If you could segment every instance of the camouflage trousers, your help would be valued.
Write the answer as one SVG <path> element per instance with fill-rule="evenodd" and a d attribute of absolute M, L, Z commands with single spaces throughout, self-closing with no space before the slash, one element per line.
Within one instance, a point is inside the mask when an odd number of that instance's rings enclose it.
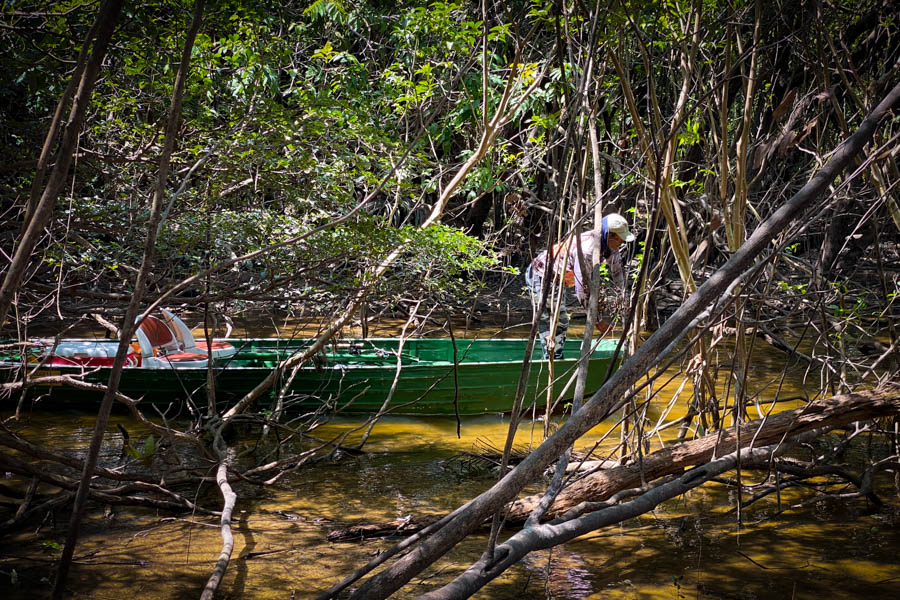
<path fill-rule="evenodd" d="M 554 359 L 562 359 L 570 317 L 566 306 L 568 298 L 568 289 L 564 285 L 558 318 L 553 336 Z M 551 290 L 546 303 L 541 311 L 538 326 L 538 332 L 544 359 L 549 358 L 549 351 L 551 332 L 551 312 L 553 304 L 553 290 Z M 532 303 L 532 307 L 535 312 L 539 310 L 542 297 L 542 276 L 533 272 L 530 265 L 526 270 L 525 277 Z"/>

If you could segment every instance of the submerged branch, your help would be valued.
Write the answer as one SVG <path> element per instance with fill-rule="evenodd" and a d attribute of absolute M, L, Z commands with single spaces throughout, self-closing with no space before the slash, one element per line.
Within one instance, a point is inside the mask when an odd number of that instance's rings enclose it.
<path fill-rule="evenodd" d="M 221 534 L 223 541 L 222 549 L 214 569 L 201 595 L 201 600 L 212 600 L 228 566 L 234 546 L 234 539 L 231 527 L 231 516 L 238 497 L 229 484 L 227 475 L 229 465 L 234 455 L 233 450 L 228 450 L 222 458 L 218 468 L 216 480 L 222 494 L 224 501 L 221 519 Z"/>
<path fill-rule="evenodd" d="M 684 442 L 644 456 L 641 464 L 635 463 L 595 472 L 575 482 L 564 489 L 547 512 L 547 518 L 570 518 L 596 506 L 590 504 L 608 500 L 626 490 L 642 487 L 642 475 L 647 482 L 682 473 L 685 469 L 701 465 L 736 450 L 738 436 L 731 430 L 726 432 L 715 432 L 698 439 Z M 855 422 L 900 413 L 900 385 L 887 385 L 882 389 L 842 395 L 814 402 L 802 408 L 783 412 L 764 419 L 748 422 L 742 426 L 739 438 L 741 448 L 766 446 L 779 443 L 801 433 L 815 430 L 820 433 Z M 396 522 L 374 525 L 359 524 L 329 533 L 329 541 L 360 540 L 368 536 L 383 536 L 388 532 L 415 531 L 415 525 L 423 526 L 432 521 L 415 517 L 401 527 Z M 507 523 L 524 523 L 543 496 L 539 494 L 517 500 L 509 506 L 506 519 Z"/>

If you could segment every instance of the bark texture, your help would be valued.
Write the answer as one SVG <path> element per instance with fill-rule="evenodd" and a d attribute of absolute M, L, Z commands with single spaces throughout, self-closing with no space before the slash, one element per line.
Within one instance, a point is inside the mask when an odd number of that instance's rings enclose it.
<path fill-rule="evenodd" d="M 803 408 L 782 412 L 765 419 L 750 421 L 741 426 L 740 436 L 732 429 L 711 433 L 698 439 L 680 443 L 645 456 L 641 464 L 631 464 L 598 471 L 568 486 L 561 492 L 545 515 L 547 519 L 561 518 L 569 511 L 583 512 L 585 502 L 602 502 L 622 491 L 640 487 L 643 481 L 652 482 L 666 476 L 680 474 L 686 469 L 709 462 L 738 450 L 738 438 L 742 449 L 769 446 L 808 431 L 833 429 L 859 421 L 900 414 L 900 385 L 890 384 L 876 390 L 845 394 L 814 402 Z M 415 532 L 434 521 L 420 516 L 404 521 L 395 521 L 379 524 L 359 524 L 330 532 L 326 538 L 330 541 L 349 541 Z M 510 505 L 506 518 L 506 524 L 524 523 L 542 498 L 542 493 L 517 500 Z"/>
<path fill-rule="evenodd" d="M 487 518 L 510 502 L 524 486 L 533 481 L 572 443 L 622 405 L 626 391 L 669 351 L 699 317 L 723 296 L 742 275 L 755 264 L 774 238 L 824 194 L 831 183 L 851 162 L 872 138 L 882 119 L 900 99 L 900 84 L 897 84 L 877 107 L 865 119 L 858 130 L 835 150 L 830 161 L 819 171 L 787 202 L 758 227 L 744 245 L 693 294 L 681 306 L 594 395 L 586 405 L 524 461 L 491 488 L 473 500 L 449 523 L 392 565 L 363 583 L 350 598 L 367 600 L 386 598 L 447 552 L 474 530 Z"/>

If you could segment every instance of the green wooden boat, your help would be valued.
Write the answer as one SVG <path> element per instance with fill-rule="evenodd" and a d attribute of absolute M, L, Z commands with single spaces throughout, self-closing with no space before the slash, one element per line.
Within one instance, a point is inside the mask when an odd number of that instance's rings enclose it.
<path fill-rule="evenodd" d="M 279 373 L 277 386 L 262 401 L 270 404 L 280 389 L 288 409 L 304 411 L 337 409 L 347 413 L 372 413 L 379 410 L 389 395 L 392 414 L 436 415 L 502 413 L 511 410 L 521 370 L 527 339 L 407 339 L 383 338 L 333 341 L 307 365 Z M 213 358 L 217 402 L 223 407 L 233 404 L 272 372 L 281 361 L 307 348 L 310 340 L 260 339 L 229 339 L 236 352 L 225 358 Z M 149 368 L 130 360 L 121 377 L 120 392 L 142 401 L 163 404 L 191 402 L 205 407 L 207 368 L 192 362 L 183 367 L 173 363 Z M 29 379 L 66 374 L 79 376 L 91 383 L 106 383 L 116 341 L 68 340 L 69 347 L 90 348 L 89 357 L 59 357 L 45 349 L 31 348 L 26 358 Z M 565 350 L 566 359 L 554 361 L 554 396 L 572 397 L 575 385 L 572 377 L 581 340 L 568 340 Z M 55 382 L 28 387 L 29 396 L 62 401 L 98 401 L 102 395 Z M 544 405 L 547 397 L 548 361 L 541 359 L 539 346 L 533 350 L 525 401 Z M 610 365 L 616 340 L 600 340 L 589 361 L 587 391 L 599 389 Z M 17 352 L 0 353 L 0 366 L 7 381 L 22 377 L 22 356 Z"/>

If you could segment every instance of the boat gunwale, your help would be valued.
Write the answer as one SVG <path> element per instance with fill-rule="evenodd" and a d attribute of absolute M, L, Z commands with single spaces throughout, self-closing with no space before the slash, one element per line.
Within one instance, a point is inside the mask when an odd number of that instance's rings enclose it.
<path fill-rule="evenodd" d="M 216 372 L 263 371 L 272 371 L 280 363 L 297 353 L 286 355 L 274 364 L 265 366 L 253 366 L 230 363 L 254 360 L 253 358 L 240 358 L 241 348 L 251 342 L 276 344 L 285 342 L 285 338 L 213 338 L 213 341 L 225 341 L 238 348 L 238 353 L 213 364 Z M 410 363 L 401 363 L 401 370 L 441 367 L 471 367 L 485 365 L 501 365 L 522 364 L 524 356 L 506 360 L 480 361 L 424 360 L 414 356 L 406 356 Z M 304 364 L 302 370 L 360 369 L 383 370 L 396 367 L 396 353 L 392 352 L 384 357 L 384 364 L 343 363 L 338 360 L 343 356 L 359 356 L 325 352 L 326 356 L 335 362 L 326 365 Z M 38 372 L 46 370 L 95 373 L 110 369 L 110 366 L 64 365 L 39 365 L 35 363 L 24 363 L 34 365 Z M 207 365 L 197 366 L 148 368 L 135 365 L 125 365 L 124 370 L 131 372 L 195 372 L 208 370 Z M 482 342 L 520 344 L 527 342 L 527 338 L 455 338 L 460 346 L 468 342 Z M 615 352 L 602 349 L 599 344 L 590 355 L 589 362 L 611 360 Z M 362 342 L 399 342 L 402 338 L 344 338 L 338 343 L 347 344 Z M 0 369 L 23 367 L 22 361 L 12 361 L 0 360 Z M 554 364 L 565 366 L 579 361 L 580 357 L 554 359 Z M 111 343 L 119 343 L 115 340 L 84 338 L 66 338 L 58 341 L 107 341 Z M 408 341 L 444 341 L 452 338 L 404 338 Z M 287 339 L 289 345 L 299 345 L 311 338 Z M 535 364 L 549 364 L 549 359 L 532 357 L 531 362 Z M 611 338 L 602 338 L 608 343 L 615 340 Z M 271 354 L 276 354 L 277 347 Z M 465 352 L 464 346 L 460 352 Z"/>

